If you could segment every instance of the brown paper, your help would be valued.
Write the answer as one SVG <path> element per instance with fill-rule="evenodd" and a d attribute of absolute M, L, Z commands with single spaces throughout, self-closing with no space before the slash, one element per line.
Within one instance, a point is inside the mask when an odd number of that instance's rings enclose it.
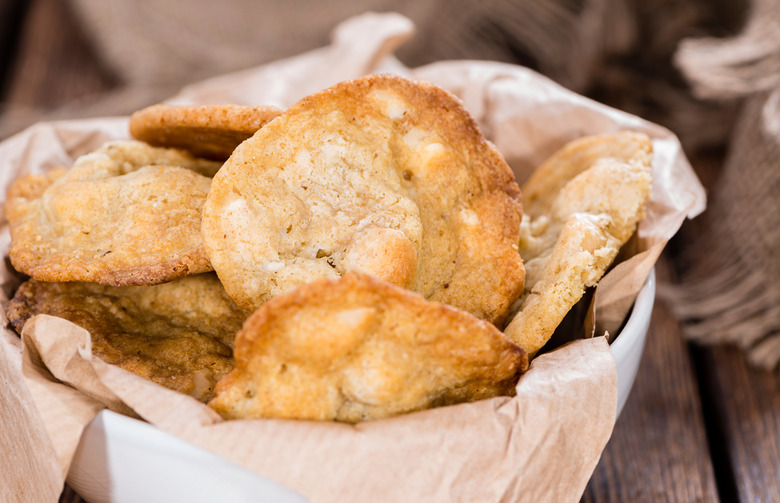
<path fill-rule="evenodd" d="M 44 423 L 22 376 L 21 363 L 21 342 L 15 334 L 5 330 L 0 335 L 0 382 L 3 388 L 0 394 L 0 445 L 3 455 L 3 460 L 0 467 L 0 502 L 57 501 L 65 479 L 58 457 Z"/>
<path fill-rule="evenodd" d="M 223 421 L 212 409 L 186 395 L 173 392 L 98 359 L 80 348 L 89 345 L 89 335 L 82 329 L 62 319 L 40 314 L 23 333 L 25 346 L 38 354 L 55 332 L 60 345 L 71 348 L 66 359 L 86 370 L 68 375 L 69 383 L 77 388 L 93 386 L 94 375 L 144 419 L 166 431 L 302 493 L 312 501 L 371 501 L 380 493 L 383 501 L 570 501 L 581 493 L 597 462 L 615 419 L 616 381 L 613 362 L 603 337 L 572 344 L 534 360 L 531 368 L 518 385 L 516 398 L 504 397 L 426 411 L 354 426 L 340 423 L 273 420 L 251 421 Z M 565 476 L 550 473 L 550 466 L 565 467 Z M 62 384 L 52 383 L 48 393 L 61 392 Z"/>
<path fill-rule="evenodd" d="M 373 500 L 378 493 L 387 501 L 578 501 L 609 437 L 615 420 L 616 382 L 614 363 L 604 338 L 577 341 L 536 359 L 517 387 L 517 395 L 443 408 L 357 425 L 271 420 L 225 422 L 207 406 L 91 357 L 88 333 L 58 318 L 38 316 L 24 331 L 24 377 L 27 389 L 23 391 L 18 343 L 2 345 L 3 370 L 19 391 L 0 412 L 12 446 L 29 445 L 28 449 L 15 451 L 28 466 L 46 465 L 36 478 L 26 479 L 27 470 L 1 470 L 0 487 L 45 488 L 60 487 L 82 429 L 103 405 L 142 418 L 164 430 L 300 492 L 314 502 Z M 704 194 L 673 135 L 660 127 L 577 96 L 531 71 L 511 65 L 482 62 L 447 62 L 414 69 L 405 68 L 389 53 L 412 33 L 412 25 L 401 16 L 369 14 L 347 21 L 336 29 L 332 45 L 297 57 L 186 87 L 170 101 L 180 103 L 226 102 L 288 106 L 301 97 L 336 82 L 372 72 L 390 71 L 437 83 L 458 95 L 511 164 L 519 179 L 566 142 L 582 135 L 626 129 L 644 131 L 655 139 L 654 189 L 647 219 L 640 226 L 636 254 L 604 278 L 599 298 L 605 313 L 620 308 L 605 318 L 618 323 L 662 248 L 686 216 L 694 216 L 704 208 Z M 17 175 L 67 164 L 107 139 L 126 137 L 127 118 L 41 123 L 0 144 L 0 181 L 5 189 Z M 1 241 L 7 254 L 7 231 L 4 227 Z M 3 271 L 4 283 L 13 276 Z"/>

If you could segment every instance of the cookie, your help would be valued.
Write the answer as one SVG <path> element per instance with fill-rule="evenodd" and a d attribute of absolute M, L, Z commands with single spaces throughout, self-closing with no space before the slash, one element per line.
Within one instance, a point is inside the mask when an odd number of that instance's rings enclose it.
<path fill-rule="evenodd" d="M 428 301 L 416 294 L 365 275 L 348 274 L 336 280 L 319 280 L 271 300 L 250 316 L 235 340 L 236 369 L 217 383 L 214 399 L 208 404 L 226 418 L 282 418 L 355 422 L 382 418 L 432 407 L 513 394 L 518 376 L 527 369 L 527 356 L 492 324 L 445 305 Z"/>
<path fill-rule="evenodd" d="M 215 105 L 172 105 L 158 104 L 133 113 L 130 118 L 129 129 L 131 136 L 155 146 L 182 148 L 199 157 L 221 161 L 226 160 L 237 146 L 252 135 L 265 124 L 281 113 L 279 108 L 268 106 Z"/>
<path fill-rule="evenodd" d="M 26 321 L 37 314 L 48 314 L 66 319 L 88 330 L 91 334 L 93 354 L 107 362 L 116 365 L 168 388 L 187 394 L 205 402 L 211 398 L 214 384 L 233 368 L 232 348 L 235 335 L 248 315 L 232 302 L 213 273 L 186 277 L 162 285 L 139 287 L 112 287 L 83 282 L 53 283 L 31 280 L 22 284 L 6 308 L 8 318 L 14 328 L 20 333 Z"/>
<path fill-rule="evenodd" d="M 78 158 L 71 169 L 57 169 L 45 175 L 30 175 L 19 178 L 11 185 L 5 207 L 12 240 L 9 252 L 11 262 L 17 270 L 41 281 L 87 281 L 116 286 L 156 284 L 183 276 L 212 270 L 200 236 L 201 210 L 212 179 L 205 175 L 215 172 L 220 164 L 195 158 L 181 151 L 152 147 L 137 141 L 109 142 L 96 151 Z"/>
<path fill-rule="evenodd" d="M 484 139 L 476 124 L 457 98 L 436 86 L 389 75 L 374 75 L 339 84 L 300 101 L 239 146 L 215 177 L 204 208 L 202 231 L 209 258 L 232 298 L 244 308 L 255 308 L 272 298 L 318 278 L 336 278 L 348 272 L 365 273 L 418 292 L 426 298 L 458 307 L 486 320 L 500 321 L 523 288 L 523 267 L 517 251 L 521 213 L 518 187 L 508 166 L 496 149 Z"/>
<path fill-rule="evenodd" d="M 620 131 L 622 132 L 585 136 L 569 142 L 551 156 L 540 165 L 522 185 L 524 212 L 534 218 L 548 214 L 553 201 L 560 192 L 564 185 L 599 159 L 609 158 L 620 162 L 637 163 L 649 166 L 652 160 L 652 144 L 646 134 L 629 131 Z"/>
<path fill-rule="evenodd" d="M 561 187 L 555 195 L 531 191 L 539 196 L 526 203 L 519 250 L 526 268 L 526 288 L 514 307 L 518 312 L 505 329 L 505 334 L 534 356 L 549 339 L 566 314 L 583 295 L 586 288 L 595 286 L 616 257 L 621 246 L 629 239 L 645 212 L 645 204 L 650 196 L 651 187 L 650 140 L 645 135 L 616 135 L 618 147 L 628 137 L 636 148 L 634 157 L 593 156 L 594 150 L 609 151 L 609 147 L 601 144 L 610 142 L 616 137 L 606 136 L 585 139 L 567 147 L 554 156 L 556 163 L 545 163 L 540 169 L 554 168 L 546 175 L 559 178 L 550 182 L 536 174 L 534 180 L 542 180 L 549 187 Z M 573 176 L 568 180 L 561 180 L 562 176 Z M 572 166 L 562 162 L 565 157 Z M 578 148 L 587 150 L 584 154 Z"/>

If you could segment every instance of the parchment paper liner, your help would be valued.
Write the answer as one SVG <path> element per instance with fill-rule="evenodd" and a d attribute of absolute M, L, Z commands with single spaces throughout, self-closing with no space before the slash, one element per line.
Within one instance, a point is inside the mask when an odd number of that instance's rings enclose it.
<path fill-rule="evenodd" d="M 19 360 L 20 340 L 7 329 L 0 340 L 1 374 L 12 392 L 0 395 L 4 428 L 0 438 L 13 456 L 3 461 L 1 497 L 55 501 L 58 496 L 83 429 L 102 407 L 142 418 L 164 430 L 299 491 L 312 501 L 367 501 L 381 494 L 384 501 L 578 501 L 614 426 L 617 393 L 614 363 L 604 337 L 578 341 L 538 358 L 517 386 L 517 396 L 442 408 L 359 425 L 270 420 L 224 422 L 206 406 L 91 357 L 89 334 L 64 320 L 41 315 L 25 326 L 23 366 Z M 527 69 L 501 63 L 464 61 L 442 62 L 415 69 L 404 68 L 390 53 L 414 32 L 409 20 L 394 14 L 367 14 L 347 21 L 335 29 L 332 45 L 283 61 L 189 86 L 169 101 L 173 103 L 237 103 L 288 106 L 302 97 L 337 82 L 370 73 L 388 71 L 435 83 L 457 94 L 510 163 L 519 180 L 564 143 L 579 136 L 628 129 L 646 132 L 654 139 L 654 186 L 648 213 L 632 243 L 630 257 L 604 277 L 596 294 L 597 333 L 615 333 L 661 251 L 686 217 L 693 217 L 704 209 L 704 193 L 682 152 L 677 138 L 666 129 L 578 96 Z M 66 165 L 110 138 L 127 137 L 126 117 L 38 124 L 0 144 L 0 178 L 5 189 L 15 176 Z M 2 276 L 6 293 L 14 286 L 16 276 L 4 267 Z M 7 253 L 8 233 L 4 225 L 0 244 Z"/>

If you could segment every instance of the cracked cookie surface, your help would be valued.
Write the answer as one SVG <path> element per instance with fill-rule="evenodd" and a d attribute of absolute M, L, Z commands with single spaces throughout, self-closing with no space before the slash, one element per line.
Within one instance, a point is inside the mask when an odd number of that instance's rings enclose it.
<path fill-rule="evenodd" d="M 388 75 L 374 75 L 339 84 L 300 101 L 239 146 L 216 176 L 204 208 L 203 233 L 209 257 L 230 295 L 243 307 L 257 307 L 277 295 L 318 278 L 336 278 L 348 272 L 366 273 L 415 291 L 432 300 L 450 304 L 490 321 L 500 321 L 523 287 L 523 266 L 516 252 L 521 213 L 518 188 L 511 171 L 495 148 L 485 140 L 471 117 L 456 97 L 435 86 Z"/>
<path fill-rule="evenodd" d="M 117 286 L 156 284 L 183 276 L 212 270 L 200 236 L 201 212 L 211 181 L 208 175 L 214 174 L 221 164 L 196 158 L 183 151 L 153 147 L 137 141 L 115 141 L 79 158 L 70 169 L 55 169 L 44 175 L 27 175 L 16 180 L 9 189 L 5 209 L 12 240 L 9 252 L 12 263 L 17 270 L 41 281 L 87 281 Z"/>
<path fill-rule="evenodd" d="M 204 402 L 211 398 L 215 383 L 233 368 L 232 348 L 235 336 L 249 313 L 238 308 L 226 294 L 214 273 L 207 273 L 183 278 L 160 285 L 133 287 L 113 287 L 81 282 L 53 283 L 31 280 L 23 283 L 6 307 L 8 319 L 20 334 L 26 321 L 38 314 L 46 314 L 66 319 L 90 331 L 93 354 L 103 360 L 171 389 L 188 394 Z"/>
<path fill-rule="evenodd" d="M 269 301 L 250 317 L 236 337 L 235 347 L 236 369 L 218 383 L 210 406 L 226 418 L 259 418 L 264 417 L 355 422 L 381 418 L 431 407 L 512 394 L 518 377 L 527 367 L 527 355 L 493 325 L 454 308 L 426 300 L 419 295 L 366 275 L 348 274 L 336 280 L 322 280 L 308 284 Z"/>
<path fill-rule="evenodd" d="M 645 213 L 645 203 L 650 198 L 652 143 L 646 135 L 628 132 L 586 137 L 568 144 L 546 161 L 523 186 L 524 198 L 527 193 L 519 250 L 526 268 L 526 285 L 523 294 L 514 304 L 513 310 L 517 313 L 505 329 L 505 334 L 534 356 L 549 339 L 566 314 L 583 295 L 586 289 L 595 285 L 615 259 L 621 246 L 629 239 Z"/>

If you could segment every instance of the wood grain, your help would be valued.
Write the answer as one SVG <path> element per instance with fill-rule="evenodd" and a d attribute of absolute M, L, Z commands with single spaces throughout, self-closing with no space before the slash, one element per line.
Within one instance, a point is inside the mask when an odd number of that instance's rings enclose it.
<path fill-rule="evenodd" d="M 18 43 L 20 27 L 25 16 L 26 12 L 27 3 L 22 0 L 0 0 L 0 96 L 2 96 L 11 81 L 12 75 L 10 68 L 15 58 L 19 44 Z"/>
<path fill-rule="evenodd" d="M 721 460 L 724 469 L 733 479 L 724 489 L 741 502 L 769 502 L 780 501 L 780 372 L 761 371 L 750 368 L 741 352 L 733 348 L 717 347 L 717 348 L 697 350 L 700 362 L 703 395 L 708 411 L 718 421 L 713 421 L 714 435 L 720 443 L 719 456 L 728 457 Z"/>
<path fill-rule="evenodd" d="M 679 327 L 664 304 L 656 301 L 645 350 L 634 386 L 609 442 L 583 497 L 583 502 L 653 502 L 657 501 L 686 502 L 694 501 L 715 502 L 719 500 L 708 449 L 698 391 L 690 361 L 687 346 L 682 338 Z M 668 281 L 670 264 L 667 257 L 663 257 L 656 267 L 658 282 Z"/>
<path fill-rule="evenodd" d="M 769 502 L 780 501 L 780 368 L 773 371 L 762 371 L 751 368 L 742 353 L 735 348 L 723 346 L 713 347 L 702 347 L 694 345 L 691 349 L 701 395 L 712 458 L 721 499 L 725 501 L 756 502 Z M 679 257 L 675 264 L 678 270 L 685 268 L 696 272 L 698 248 L 690 245 L 697 243 L 717 222 L 706 212 L 702 217 L 686 223 L 678 234 L 674 244 Z M 725 152 L 711 152 L 692 158 L 692 164 L 705 187 L 713 188 L 721 175 Z"/>
<path fill-rule="evenodd" d="M 116 86 L 116 79 L 100 63 L 82 33 L 67 3 L 59 0 L 36 0 L 30 2 L 20 32 L 17 52 L 11 60 L 10 77 L 3 100 L 5 107 L 1 130 L 6 136 L 37 120 L 53 109 L 80 101 L 87 101 L 99 94 Z"/>

